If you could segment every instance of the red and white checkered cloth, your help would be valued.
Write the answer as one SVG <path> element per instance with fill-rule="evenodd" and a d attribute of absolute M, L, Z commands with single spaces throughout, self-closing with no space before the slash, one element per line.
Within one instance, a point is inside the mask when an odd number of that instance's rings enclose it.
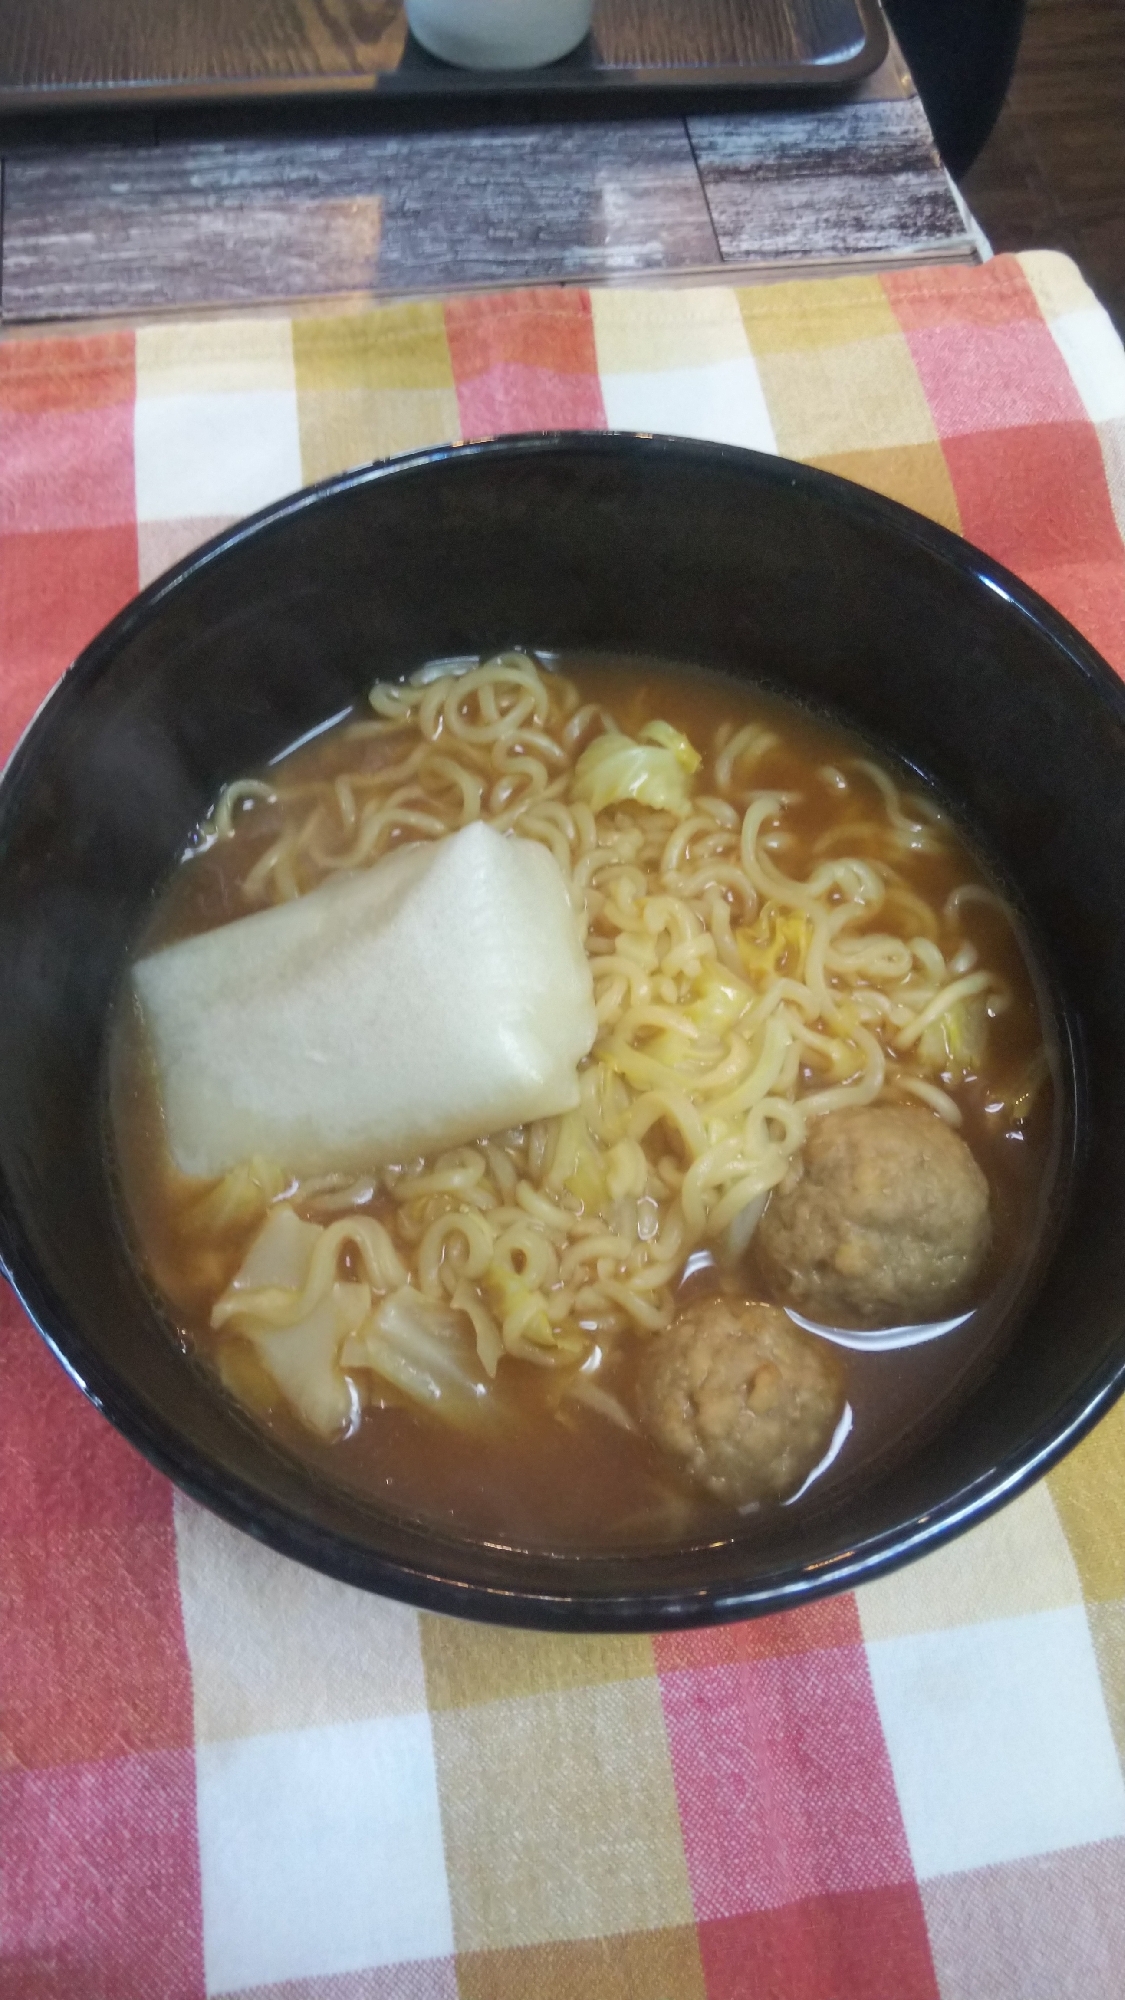
<path fill-rule="evenodd" d="M 3 1290 L 0 1314 L 0 1988 L 4 2000 L 455 2000 L 1122 2000 L 1125 1972 L 1125 1418 L 1117 1412 L 1044 1483 L 963 1540 L 862 1592 L 743 1626 L 666 1638 L 564 1639 L 460 1625 L 366 1597 L 271 1555 L 177 1495 L 84 1403 Z M 738 290 L 539 292 L 326 317 L 147 326 L 135 333 L 0 342 L 0 748 L 7 748 L 72 653 L 148 578 L 217 527 L 303 483 L 373 455 L 489 430 L 608 424 L 726 438 L 814 461 L 896 495 L 963 531 L 1036 584 L 1125 670 L 1125 356 L 1105 316 L 1064 259 L 1033 256 L 959 269 Z"/>

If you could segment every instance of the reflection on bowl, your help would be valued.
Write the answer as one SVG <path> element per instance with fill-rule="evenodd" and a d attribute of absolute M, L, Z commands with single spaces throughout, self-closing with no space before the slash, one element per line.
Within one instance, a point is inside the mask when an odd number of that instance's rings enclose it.
<path fill-rule="evenodd" d="M 861 1352 L 894 1352 L 926 1344 L 957 1331 L 968 1323 L 972 1316 L 971 1312 L 965 1312 L 940 1321 L 889 1327 L 870 1330 L 833 1327 L 816 1322 L 798 1313 L 792 1308 L 787 1308 L 790 1317 L 808 1332 L 839 1346 Z"/>
<path fill-rule="evenodd" d="M 575 1629 L 656 1626 L 768 1611 L 875 1574 L 968 1524 L 1042 1472 L 1106 1407 L 1125 1378 L 1121 1305 L 1125 1176 L 1116 1145 L 1124 1089 L 1117 1060 L 1125 1024 L 1122 690 L 1084 642 L 1022 586 L 949 535 L 842 481 L 737 450 L 651 439 L 562 436 L 453 448 L 349 475 L 277 507 L 210 546 L 141 596 L 81 657 L 22 742 L 0 791 L 0 1254 L 34 1321 L 82 1386 L 132 1440 L 187 1490 L 270 1543 L 343 1579 L 449 1611 Z M 624 654 L 690 662 L 774 690 L 847 723 L 928 778 L 950 803 L 1021 913 L 1045 979 L 1040 993 L 1060 1098 L 1050 1201 L 1041 1218 L 1036 1258 L 1011 1286 L 985 1363 L 968 1351 L 940 1422 L 845 1480 L 847 1410 L 799 1499 L 695 1544 L 559 1554 L 414 1518 L 309 1467 L 239 1410 L 174 1340 L 130 1249 L 104 1127 L 105 1044 L 114 994 L 159 888 L 226 782 L 263 766 L 364 695 L 372 680 L 522 645 L 561 655 Z M 832 1330 L 790 1307 L 791 1320 L 850 1349 L 961 1353 L 963 1314 L 873 1332 Z"/>

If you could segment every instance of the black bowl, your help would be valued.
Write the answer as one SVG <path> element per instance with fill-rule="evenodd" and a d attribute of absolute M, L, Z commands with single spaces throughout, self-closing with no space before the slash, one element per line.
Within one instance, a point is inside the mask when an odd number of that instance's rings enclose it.
<path fill-rule="evenodd" d="M 781 1608 L 872 1577 L 977 1521 L 1055 1462 L 1112 1402 L 1125 1380 L 1125 691 L 1087 644 L 1027 588 L 952 535 L 844 481 L 745 451 L 650 438 L 561 434 L 441 450 L 355 472 L 281 504 L 211 544 L 140 596 L 75 663 L 21 742 L 0 789 L 0 1257 L 33 1320 L 74 1379 L 128 1438 L 188 1492 L 266 1542 L 341 1579 L 445 1611 L 568 1629 L 642 1628 L 721 1619 Z M 129 946 L 185 841 L 225 781 L 261 762 L 364 691 L 376 672 L 405 674 L 427 659 L 519 646 L 657 654 L 752 676 L 840 714 L 897 750 L 956 802 L 1022 903 L 1052 979 L 1076 1095 L 1067 1202 L 1057 1207 L 1041 1283 L 991 1370 L 929 1442 L 830 1505 L 778 1511 L 769 1532 L 689 1552 L 559 1558 L 478 1544 L 391 1517 L 314 1478 L 251 1426 L 171 1339 L 132 1260 L 116 1217 L 104 1135 L 103 1050 L 109 1004 Z"/>

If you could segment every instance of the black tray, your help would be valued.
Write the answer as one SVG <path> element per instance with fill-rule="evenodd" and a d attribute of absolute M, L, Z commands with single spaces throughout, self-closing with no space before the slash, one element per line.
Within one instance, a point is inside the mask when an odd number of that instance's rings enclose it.
<path fill-rule="evenodd" d="M 429 103 L 534 96 L 548 102 L 584 97 L 610 104 L 645 92 L 764 93 L 841 90 L 873 72 L 888 54 L 887 29 L 877 0 L 596 0 L 593 32 L 572 56 L 539 71 L 470 73 L 431 58 L 408 34 L 401 0 L 141 0 L 2 0 L 0 7 L 0 114 L 342 96 Z"/>

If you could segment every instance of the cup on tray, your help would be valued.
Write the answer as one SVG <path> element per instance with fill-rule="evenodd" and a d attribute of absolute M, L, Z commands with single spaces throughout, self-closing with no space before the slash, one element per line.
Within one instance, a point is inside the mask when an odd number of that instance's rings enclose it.
<path fill-rule="evenodd" d="M 406 0 L 407 19 L 413 35 L 429 53 L 457 66 L 480 69 L 509 70 L 539 67 L 557 61 L 577 46 L 589 31 L 594 0 Z"/>

